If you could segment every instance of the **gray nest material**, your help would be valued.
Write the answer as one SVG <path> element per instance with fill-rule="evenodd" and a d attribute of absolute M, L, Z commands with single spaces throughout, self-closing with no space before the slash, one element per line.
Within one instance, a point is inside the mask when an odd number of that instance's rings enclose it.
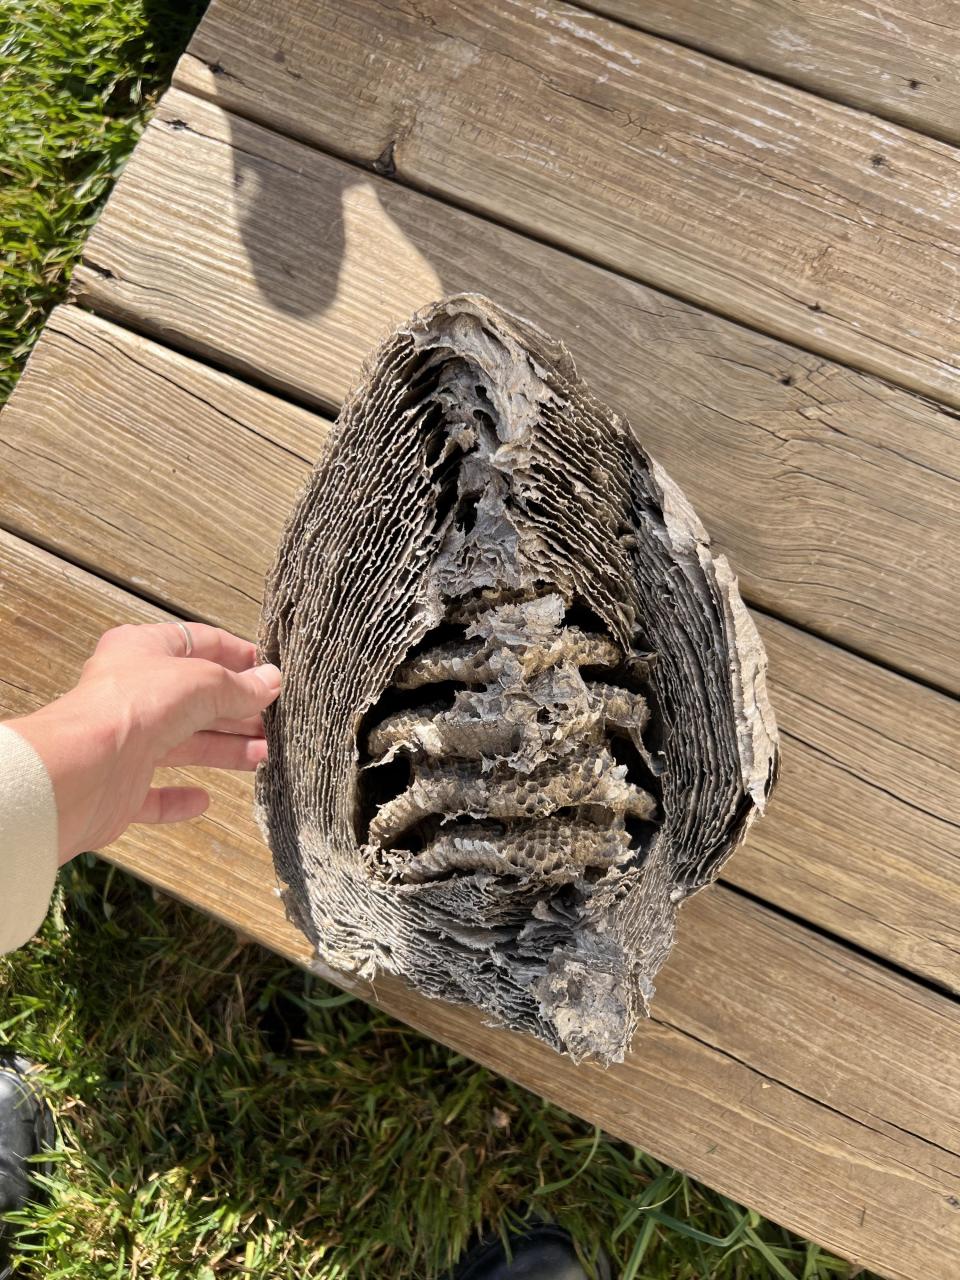
<path fill-rule="evenodd" d="M 638 444 L 628 423 L 590 395 L 564 346 L 483 298 L 464 294 L 425 308 L 388 338 L 375 354 L 286 525 L 266 588 L 259 641 L 262 658 L 283 668 L 283 694 L 264 717 L 270 756 L 256 774 L 256 813 L 273 854 L 289 910 L 329 965 L 371 978 L 381 969 L 401 975 L 426 995 L 477 1005 L 507 1027 L 530 1032 L 576 1059 L 622 1060 L 672 942 L 678 903 L 713 879 L 768 798 L 778 770 L 778 738 L 765 687 L 765 653 L 725 558 L 711 556 L 708 536 L 682 492 Z"/>

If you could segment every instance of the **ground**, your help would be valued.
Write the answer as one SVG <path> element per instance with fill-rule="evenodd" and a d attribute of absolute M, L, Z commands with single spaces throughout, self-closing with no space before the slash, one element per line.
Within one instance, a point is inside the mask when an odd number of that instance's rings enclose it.
<path fill-rule="evenodd" d="M 718 1195 L 350 998 L 86 855 L 64 873 L 58 901 L 38 940 L 0 963 L 0 1041 L 45 1065 L 43 1083 L 56 1111 L 61 1141 L 46 1201 L 22 1213 L 18 1244 L 25 1271 L 53 1280 L 131 1277 L 202 1280 L 241 1274 L 269 1278 L 430 1280 L 440 1275 L 477 1225 L 535 1211 L 573 1229 L 588 1252 L 603 1242 L 624 1280 L 751 1280 L 850 1276 L 850 1267 Z M 64 293 L 71 263 L 203 8 L 196 0 L 10 0 L 0 18 L 0 253 L 0 396 L 8 393 L 50 308 Z"/>

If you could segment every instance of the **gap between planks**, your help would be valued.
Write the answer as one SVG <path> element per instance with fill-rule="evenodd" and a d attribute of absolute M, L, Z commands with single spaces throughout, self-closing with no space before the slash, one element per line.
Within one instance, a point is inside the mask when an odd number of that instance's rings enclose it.
<path fill-rule="evenodd" d="M 369 985 L 316 964 L 302 935 L 287 922 L 273 888 L 272 863 L 252 820 L 249 779 L 220 771 L 182 770 L 169 776 L 209 786 L 214 797 L 210 817 L 175 826 L 131 829 L 108 853 L 112 861 L 214 915 L 243 934 L 378 1004 L 396 1016 L 628 1141 L 636 1143 L 777 1220 L 896 1280 L 919 1280 L 960 1262 L 960 1164 L 956 1098 L 960 1095 L 960 1018 L 955 1004 L 719 888 L 703 893 L 683 908 L 679 945 L 661 975 L 654 1019 L 644 1024 L 627 1063 L 609 1070 L 574 1066 L 533 1040 L 485 1027 L 477 1011 L 425 999 L 386 976 Z M 0 535 L 0 574 L 8 587 L 0 598 L 0 630 L 9 662 L 0 686 L 1 714 L 19 714 L 68 686 L 97 635 L 116 622 L 157 620 L 167 615 L 5 533 Z"/>
<path fill-rule="evenodd" d="M 885 118 L 947 142 L 960 143 L 960 84 L 955 73 L 960 60 L 960 22 L 954 0 L 898 0 L 897 6 L 814 3 L 809 0 L 728 0 L 722 5 L 705 4 L 697 0 L 605 0 L 580 0 L 576 9 L 612 18 L 626 25 L 837 102 Z"/>

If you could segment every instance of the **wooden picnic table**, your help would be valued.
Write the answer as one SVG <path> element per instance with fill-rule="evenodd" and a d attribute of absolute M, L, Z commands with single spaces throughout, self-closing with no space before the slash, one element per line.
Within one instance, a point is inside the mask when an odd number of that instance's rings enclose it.
<path fill-rule="evenodd" d="M 213 793 L 209 814 L 181 827 L 131 829 L 105 856 L 297 962 L 792 1228 L 891 1278 L 960 1276 L 960 732 L 957 628 L 960 621 L 960 185 L 959 36 L 945 4 L 901 0 L 898 11 L 748 0 L 725 6 L 512 0 L 214 0 L 88 243 L 69 304 L 56 310 L 2 419 L 0 434 L 0 714 L 19 714 L 69 688 L 100 633 L 114 623 L 177 616 L 254 635 L 262 583 L 283 520 L 368 349 L 416 308 L 448 292 L 479 290 L 566 340 L 588 382 L 632 420 L 644 443 L 683 486 L 737 572 L 765 639 L 784 744 L 784 780 L 770 812 L 715 886 L 683 908 L 678 947 L 660 976 L 654 1010 L 622 1067 L 575 1067 L 539 1043 L 487 1027 L 477 1012 L 425 999 L 388 977 L 371 984 L 325 970 L 281 908 L 269 854 L 252 819 L 249 777 L 184 769 Z"/>

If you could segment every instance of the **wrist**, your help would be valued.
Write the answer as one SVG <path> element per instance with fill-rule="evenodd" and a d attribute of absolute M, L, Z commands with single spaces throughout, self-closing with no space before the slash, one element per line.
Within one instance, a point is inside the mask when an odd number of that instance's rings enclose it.
<path fill-rule="evenodd" d="M 42 761 L 51 779 L 57 809 L 58 851 L 61 864 L 88 847 L 90 819 L 98 786 L 116 752 L 117 734 L 101 717 L 92 717 L 78 690 L 73 689 L 54 702 L 27 715 L 8 722 L 34 749 Z"/>

